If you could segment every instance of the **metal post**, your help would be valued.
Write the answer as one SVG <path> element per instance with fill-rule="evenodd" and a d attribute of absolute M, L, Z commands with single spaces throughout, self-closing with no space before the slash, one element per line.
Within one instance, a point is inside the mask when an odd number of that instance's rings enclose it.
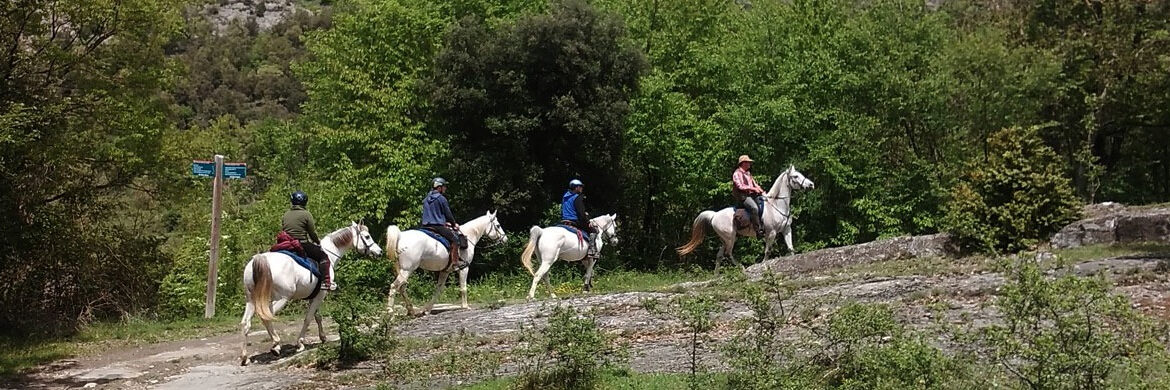
<path fill-rule="evenodd" d="M 210 250 L 205 310 L 205 318 L 212 318 L 215 314 L 215 304 L 219 257 L 219 248 L 221 217 L 221 203 L 222 191 L 224 184 L 223 165 L 224 155 L 215 155 L 214 160 L 212 211 L 212 218 L 210 242 Z"/>

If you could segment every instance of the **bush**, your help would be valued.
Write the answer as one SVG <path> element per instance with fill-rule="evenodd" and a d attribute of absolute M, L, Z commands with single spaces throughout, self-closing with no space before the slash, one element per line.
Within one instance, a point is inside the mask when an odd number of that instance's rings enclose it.
<path fill-rule="evenodd" d="M 366 300 L 354 289 L 340 289 L 337 294 L 328 297 L 326 314 L 337 323 L 340 340 L 339 344 L 329 347 L 318 355 L 318 365 L 329 365 L 334 363 L 349 364 L 377 357 L 396 346 L 397 340 L 392 336 L 393 325 L 392 318 L 383 311 L 383 306 L 377 301 Z"/>
<path fill-rule="evenodd" d="M 599 374 L 604 369 L 619 369 L 625 361 L 624 350 L 614 345 L 610 336 L 603 333 L 597 326 L 595 318 L 579 313 L 571 307 L 559 306 L 553 308 L 547 327 L 541 332 L 536 332 L 534 327 L 527 330 L 520 341 L 527 346 L 518 350 L 522 359 L 521 374 L 516 386 L 521 389 L 592 389 L 597 387 Z"/>
<path fill-rule="evenodd" d="M 1004 317 L 1004 323 L 991 325 L 973 332 L 980 353 L 990 360 L 1000 364 L 1025 387 L 1039 389 L 1166 388 L 1170 381 L 1164 369 L 1170 365 L 1166 349 L 1165 331 L 1137 313 L 1125 297 L 1112 294 L 1108 282 L 1102 277 L 1084 278 L 1069 274 L 1058 277 L 1047 277 L 1034 262 L 1020 261 L 1009 265 L 1007 272 L 1008 282 L 1001 290 L 1002 294 L 995 304 Z"/>
<path fill-rule="evenodd" d="M 861 389 L 947 388 L 957 382 L 965 371 L 956 361 L 905 329 L 895 318 L 891 309 L 885 305 L 850 303 L 838 309 L 821 324 L 813 326 L 816 307 L 800 310 L 784 305 L 791 295 L 790 290 L 769 276 L 763 283 L 749 286 L 746 290 L 747 303 L 753 314 L 743 325 L 743 332 L 731 341 L 726 354 L 733 370 L 728 376 L 727 387 L 733 389 L 821 388 Z M 791 342 L 793 328 L 805 330 L 799 341 Z M 791 315 L 792 312 L 804 312 L 799 316 Z"/>
<path fill-rule="evenodd" d="M 1056 153 L 1042 142 L 1037 127 L 1011 127 L 991 135 L 988 140 L 988 153 L 986 159 L 973 165 L 951 192 L 951 199 L 947 207 L 946 223 L 948 230 L 960 238 L 970 248 L 985 251 L 1016 251 L 1025 249 L 1055 232 L 1079 216 L 1079 202 L 1074 194 L 1068 178 L 1064 176 L 1063 167 Z"/>

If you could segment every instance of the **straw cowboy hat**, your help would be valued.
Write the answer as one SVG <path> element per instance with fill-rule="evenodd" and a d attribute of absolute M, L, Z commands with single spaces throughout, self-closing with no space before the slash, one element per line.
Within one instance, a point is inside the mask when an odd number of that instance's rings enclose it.
<path fill-rule="evenodd" d="M 742 155 L 740 156 L 739 156 L 737 165 L 741 164 L 745 162 L 755 162 L 747 155 Z"/>

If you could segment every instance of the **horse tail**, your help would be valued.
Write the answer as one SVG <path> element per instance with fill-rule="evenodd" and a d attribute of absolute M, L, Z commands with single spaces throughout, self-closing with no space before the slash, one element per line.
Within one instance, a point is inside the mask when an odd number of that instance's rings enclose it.
<path fill-rule="evenodd" d="M 388 259 L 392 262 L 397 262 L 398 253 L 397 249 L 399 237 L 401 232 L 397 225 L 391 225 L 387 227 L 386 242 L 386 251 Z"/>
<path fill-rule="evenodd" d="M 709 210 L 702 212 L 694 221 L 692 227 L 692 231 L 690 240 L 682 246 L 676 248 L 677 253 L 681 256 L 692 253 L 702 242 L 705 237 L 705 232 L 706 228 L 710 223 L 716 212 Z"/>
<path fill-rule="evenodd" d="M 531 260 L 533 255 L 537 249 L 537 244 L 542 233 L 542 229 L 537 226 L 533 226 L 530 230 L 530 239 L 521 256 L 522 263 L 526 269 L 530 274 L 534 275 Z"/>
<path fill-rule="evenodd" d="M 255 311 L 263 321 L 272 321 L 274 316 L 271 310 L 272 277 L 269 265 L 265 256 L 261 254 L 252 257 L 252 266 L 253 290 L 251 295 L 252 301 Z"/>

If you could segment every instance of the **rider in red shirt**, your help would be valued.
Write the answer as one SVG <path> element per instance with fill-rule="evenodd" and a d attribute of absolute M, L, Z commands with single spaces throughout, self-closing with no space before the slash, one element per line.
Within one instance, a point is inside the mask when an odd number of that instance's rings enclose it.
<path fill-rule="evenodd" d="M 764 238 L 764 230 L 761 218 L 761 212 L 762 197 L 765 192 L 755 181 L 750 172 L 753 161 L 748 155 L 741 155 L 738 160 L 738 167 L 734 172 L 732 177 L 733 185 L 733 196 L 749 213 L 753 224 L 756 230 L 757 237 Z"/>

